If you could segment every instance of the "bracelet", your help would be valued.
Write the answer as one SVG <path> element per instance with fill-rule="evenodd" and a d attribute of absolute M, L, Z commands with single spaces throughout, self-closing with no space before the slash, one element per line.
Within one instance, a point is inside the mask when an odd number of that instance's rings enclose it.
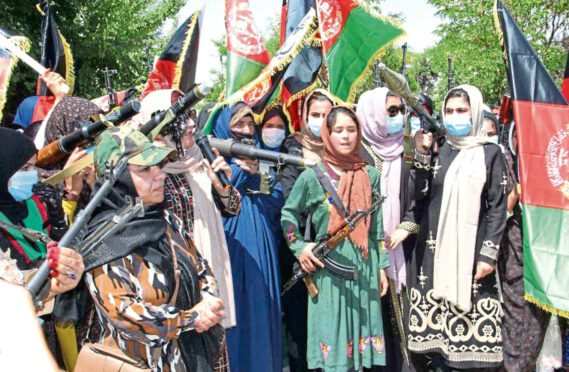
<path fill-rule="evenodd" d="M 67 200 L 68 201 L 73 201 L 77 202 L 79 199 L 79 194 L 78 194 L 75 192 L 66 188 L 63 192 L 63 199 Z"/>
<path fill-rule="evenodd" d="M 232 191 L 232 185 L 228 190 L 228 192 L 226 196 L 224 196 L 219 193 L 218 192 L 218 196 L 222 199 L 229 199 L 231 195 Z"/>

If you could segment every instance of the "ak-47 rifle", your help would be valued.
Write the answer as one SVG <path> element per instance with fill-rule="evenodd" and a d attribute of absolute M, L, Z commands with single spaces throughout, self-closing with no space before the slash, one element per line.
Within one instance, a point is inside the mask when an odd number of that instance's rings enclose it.
<path fill-rule="evenodd" d="M 452 67 L 453 59 L 452 61 L 452 56 L 448 56 L 448 90 L 450 91 L 455 85 L 455 80 L 453 76 Z"/>
<path fill-rule="evenodd" d="M 385 196 L 380 196 L 375 190 L 373 193 L 371 206 L 365 210 L 357 210 L 351 215 L 346 218 L 341 224 L 322 236 L 317 241 L 317 245 L 313 248 L 312 252 L 316 258 L 324 263 L 324 269 L 335 275 L 347 280 L 357 280 L 357 272 L 355 268 L 340 264 L 327 257 L 331 251 L 335 249 L 340 243 L 346 239 L 359 223 L 372 214 L 379 208 L 386 198 Z M 301 279 L 305 282 L 311 297 L 314 298 L 318 295 L 318 289 L 312 279 L 312 274 L 306 272 L 301 268 L 299 262 L 294 263 L 292 276 L 283 287 L 281 294 L 282 295 L 292 288 L 297 281 Z"/>
<path fill-rule="evenodd" d="M 423 128 L 424 132 L 432 132 L 435 138 L 442 137 L 446 131 L 424 108 L 420 99 L 411 92 L 407 81 L 404 76 L 390 69 L 382 63 L 379 66 L 384 81 L 387 87 L 393 92 L 404 98 L 411 108 L 422 118 Z"/>
<path fill-rule="evenodd" d="M 261 176 L 261 180 L 259 192 L 263 194 L 269 194 L 273 187 L 269 183 L 270 168 L 275 167 L 278 174 L 281 167 L 288 164 L 293 166 L 302 168 L 315 166 L 317 164 L 313 161 L 299 156 L 274 151 L 259 149 L 253 145 L 249 145 L 237 142 L 231 139 L 220 139 L 209 136 L 208 138 L 211 146 L 217 149 L 222 156 L 251 159 L 257 159 L 259 162 L 259 173 Z"/>
<path fill-rule="evenodd" d="M 117 96 L 112 87 L 111 81 L 110 77 L 118 72 L 117 70 L 109 70 L 106 66 L 105 68 L 104 74 L 105 80 L 105 86 L 108 94 L 109 110 L 111 110 L 117 106 L 118 105 L 118 101 Z"/>
<path fill-rule="evenodd" d="M 402 74 L 405 78 L 406 73 L 407 63 L 407 52 L 408 46 L 406 41 L 402 46 L 403 53 L 401 71 L 400 69 L 401 76 Z"/>
<path fill-rule="evenodd" d="M 113 125 L 117 125 L 129 119 L 140 112 L 141 106 L 139 101 L 134 100 L 127 103 L 119 109 L 112 112 L 108 115 L 95 122 L 87 122 L 80 124 L 81 128 L 47 145 L 38 151 L 36 166 L 43 167 L 59 162 L 70 154 L 75 148 L 91 141 L 100 133 L 109 128 L 109 123 Z"/>

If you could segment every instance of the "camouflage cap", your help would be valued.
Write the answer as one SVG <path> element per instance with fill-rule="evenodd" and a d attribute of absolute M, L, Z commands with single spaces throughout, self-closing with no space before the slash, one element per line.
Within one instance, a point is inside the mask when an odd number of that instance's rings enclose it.
<path fill-rule="evenodd" d="M 154 144 L 145 136 L 140 132 L 136 131 L 128 127 L 122 126 L 108 129 L 99 136 L 96 143 L 95 152 L 95 161 L 98 174 L 105 173 L 107 162 L 117 163 L 120 158 L 127 156 L 129 164 L 144 166 L 157 165 L 172 154 L 173 150 L 158 144 Z"/>

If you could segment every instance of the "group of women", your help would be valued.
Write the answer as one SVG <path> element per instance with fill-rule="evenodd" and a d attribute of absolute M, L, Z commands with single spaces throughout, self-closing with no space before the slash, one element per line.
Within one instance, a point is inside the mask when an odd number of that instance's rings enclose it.
<path fill-rule="evenodd" d="M 259 192 L 262 178 L 257 160 L 218 157 L 211 164 L 204 159 L 193 138 L 195 123 L 185 116 L 179 117 L 181 150 L 171 135 L 158 136 L 153 143 L 138 131 L 136 124 L 146 122 L 154 113 L 170 106 L 182 93 L 175 90 L 154 91 L 143 100 L 141 116 L 130 125 L 109 129 L 98 137 L 94 150 L 94 168 L 72 176 L 60 190 L 42 185 L 34 168 L 35 146 L 24 134 L 2 128 L 0 154 L 4 162 L 0 176 L 0 220 L 46 233 L 57 242 L 72 221 L 81 195 L 98 192 L 104 179 L 92 180 L 121 158 L 129 163 L 88 223 L 81 241 L 89 241 L 129 202 L 138 198 L 144 205 L 144 215 L 135 218 L 85 259 L 69 247 L 33 242 L 14 229 L 2 227 L 2 259 L 25 272 L 47 258 L 52 270 L 52 296 L 66 292 L 71 299 L 57 303 L 52 317 L 65 316 L 72 301 L 77 309 L 77 331 L 95 312 L 100 326 L 98 343 L 116 349 L 138 363 L 155 371 L 281 371 L 285 359 L 292 370 L 358 371 L 362 369 L 413 370 L 498 369 L 503 364 L 502 308 L 495 270 L 506 225 L 507 202 L 512 188 L 500 146 L 488 136 L 481 92 L 467 84 L 450 90 L 443 102 L 443 122 L 447 133 L 438 152 L 433 150 L 433 135 L 416 128 L 412 167 L 403 160 L 406 102 L 385 87 L 362 93 L 356 110 L 337 104 L 336 99 L 324 90 L 315 90 L 305 98 L 301 131 L 289 136 L 289 123 L 280 106 L 270 108 L 257 126 L 252 109 L 240 101 L 214 118 L 213 135 L 274 151 L 288 152 L 317 162 L 317 166 L 304 170 L 289 166 L 269 171 L 269 192 Z M 360 221 L 327 257 L 357 272 L 350 281 L 333 273 L 313 253 L 314 245 L 355 211 L 369 209 L 375 194 L 387 197 L 380 208 Z M 65 98 L 55 108 L 45 133 L 64 127 L 69 131 L 96 110 L 85 99 Z M 296 260 L 312 278 L 320 293 L 310 298 L 301 281 L 281 298 L 281 287 Z M 44 325 L 49 345 L 57 345 L 49 327 L 50 315 Z M 232 184 L 224 188 L 216 176 L 224 172 Z M 73 369 L 77 354 L 65 357 L 66 368 Z M 79 149 L 68 164 L 86 155 Z M 24 276 L 14 274 L 12 280 L 21 285 Z M 88 292 L 91 303 L 79 300 Z"/>

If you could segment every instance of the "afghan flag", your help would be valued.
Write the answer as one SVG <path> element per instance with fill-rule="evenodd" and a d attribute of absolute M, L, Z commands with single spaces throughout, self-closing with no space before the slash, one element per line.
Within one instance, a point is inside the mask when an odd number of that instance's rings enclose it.
<path fill-rule="evenodd" d="M 70 46 L 59 30 L 53 15 L 47 1 L 45 0 L 40 3 L 36 7 L 42 17 L 41 34 L 41 54 L 40 63 L 45 67 L 51 69 L 51 71 L 56 72 L 64 78 L 66 84 L 71 88 L 67 95 L 72 95 L 74 86 L 75 78 L 74 64 Z M 37 96 L 51 96 L 51 93 L 40 79 L 38 79 Z"/>
<path fill-rule="evenodd" d="M 403 30 L 392 19 L 380 15 L 359 0 L 316 0 L 320 27 L 320 35 L 329 77 L 329 91 L 342 100 L 352 103 L 356 100 L 356 89 L 373 73 L 374 62 L 382 55 L 385 46 L 404 34 Z"/>
<path fill-rule="evenodd" d="M 566 271 L 569 266 L 569 106 L 550 75 L 501 1 L 497 0 L 495 6 L 496 24 L 502 41 L 513 102 L 514 114 L 518 139 L 518 150 L 520 165 L 521 198 L 523 222 L 524 276 L 525 299 L 548 311 L 569 318 L 569 276 Z"/>
<path fill-rule="evenodd" d="M 223 102 L 216 105 L 213 112 L 203 130 L 205 134 L 210 132 L 214 117 L 221 108 L 233 105 L 234 103 L 242 101 L 248 104 L 256 115 L 262 116 L 269 105 L 278 93 L 279 84 L 287 71 L 291 65 L 291 62 L 295 60 L 303 48 L 307 39 L 318 29 L 317 19 L 315 10 L 310 10 L 305 16 L 268 64 L 255 79 L 247 84 L 232 95 Z"/>
<path fill-rule="evenodd" d="M 271 58 L 267 50 L 264 45 L 263 40 L 255 25 L 248 0 L 226 0 L 227 59 L 226 64 L 226 76 L 225 97 L 229 97 L 241 88 L 256 78 L 266 65 L 270 63 Z"/>
<path fill-rule="evenodd" d="M 319 35 L 317 29 L 307 40 L 305 44 L 295 59 L 291 63 L 283 78 L 281 99 L 284 112 L 289 117 L 291 126 L 291 131 L 298 131 L 301 127 L 301 112 L 304 96 L 314 89 L 315 80 L 322 65 L 322 50 Z M 303 18 L 311 9 L 316 9 L 316 0 L 284 0 L 282 9 L 281 20 L 281 33 L 280 35 L 281 45 L 287 40 Z"/>
<path fill-rule="evenodd" d="M 569 52 L 568 55 L 567 60 L 565 68 L 563 81 L 561 91 L 565 99 L 565 100 L 569 102 Z"/>
<path fill-rule="evenodd" d="M 5 105 L 8 87 L 12 72 L 18 60 L 18 58 L 7 50 L 0 47 L 0 121 L 2 118 L 3 106 Z M 27 38 L 20 36 L 15 36 L 8 33 L 1 29 L 0 28 L 0 33 L 7 38 L 9 42 L 27 52 L 30 48 L 30 43 Z"/>
<path fill-rule="evenodd" d="M 142 100 L 146 95 L 155 90 L 168 89 L 178 89 L 186 93 L 193 87 L 195 80 L 200 34 L 201 24 L 203 17 L 203 10 L 198 10 L 191 15 L 177 30 L 174 34 L 163 52 L 159 57 L 154 66 L 145 85 L 140 98 Z"/>

